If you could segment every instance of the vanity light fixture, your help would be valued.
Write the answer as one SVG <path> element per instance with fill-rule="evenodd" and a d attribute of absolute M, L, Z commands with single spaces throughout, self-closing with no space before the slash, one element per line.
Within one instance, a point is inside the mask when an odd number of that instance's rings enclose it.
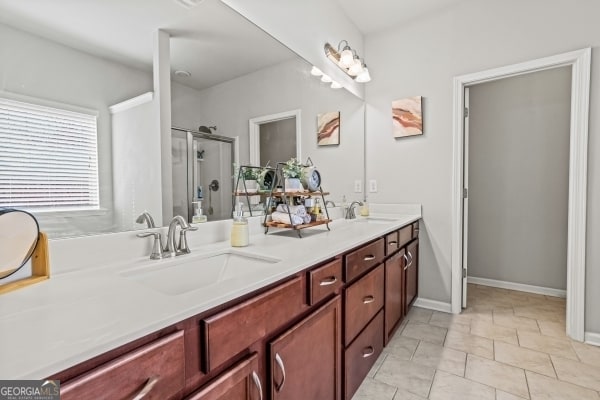
<path fill-rule="evenodd" d="M 323 74 L 321 78 L 321 81 L 325 83 L 329 83 L 332 82 L 332 78 L 325 74 Z"/>
<path fill-rule="evenodd" d="M 320 69 L 315 66 L 312 66 L 311 72 L 310 70 L 311 75 L 316 76 L 322 76 L 323 74 L 323 73 Z"/>
<path fill-rule="evenodd" d="M 330 87 L 333 89 L 337 89 L 342 88 L 342 85 L 339 83 L 335 81 L 332 81 Z"/>
<path fill-rule="evenodd" d="M 191 77 L 191 73 L 189 71 L 183 70 L 177 70 L 173 73 L 177 76 L 180 77 L 187 77 L 185 78 Z"/>
<path fill-rule="evenodd" d="M 362 83 L 370 82 L 371 78 L 370 75 L 363 60 L 358 56 L 355 50 L 351 48 L 346 40 L 341 40 L 336 50 L 331 44 L 327 43 L 324 46 L 326 56 L 348 75 L 357 82 Z"/>

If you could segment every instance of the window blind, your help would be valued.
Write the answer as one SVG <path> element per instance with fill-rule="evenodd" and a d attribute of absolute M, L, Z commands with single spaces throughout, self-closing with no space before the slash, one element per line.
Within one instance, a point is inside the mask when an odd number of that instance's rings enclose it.
<path fill-rule="evenodd" d="M 99 203 L 97 148 L 97 118 L 93 115 L 75 112 L 8 99 L 0 98 L 0 206 L 39 210 L 45 210 L 98 209 Z"/>

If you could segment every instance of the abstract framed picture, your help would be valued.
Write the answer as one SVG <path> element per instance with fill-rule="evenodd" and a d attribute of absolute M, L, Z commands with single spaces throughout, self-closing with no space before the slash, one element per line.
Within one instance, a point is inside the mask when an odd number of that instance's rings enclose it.
<path fill-rule="evenodd" d="M 340 111 L 328 112 L 317 114 L 317 142 L 318 146 L 339 145 L 340 143 Z"/>
<path fill-rule="evenodd" d="M 415 96 L 392 101 L 392 114 L 393 134 L 394 138 L 398 138 L 419 135 L 423 135 L 422 102 L 422 96 Z"/>

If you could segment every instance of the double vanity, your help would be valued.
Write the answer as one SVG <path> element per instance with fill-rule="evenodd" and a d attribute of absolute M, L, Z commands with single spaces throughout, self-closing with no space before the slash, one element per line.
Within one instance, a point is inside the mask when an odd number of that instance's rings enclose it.
<path fill-rule="evenodd" d="M 0 329 L 7 334 L 1 345 L 12 365 L 4 363 L 0 374 L 5 379 L 60 379 L 62 399 L 100 398 L 121 399 L 317 399 L 321 400 L 351 398 L 417 297 L 418 283 L 418 243 L 420 211 L 419 206 L 401 214 L 383 214 L 352 220 L 334 220 L 330 231 L 316 227 L 301 239 L 290 236 L 288 231 L 261 236 L 258 224 L 248 247 L 237 249 L 222 240 L 195 246 L 194 237 L 207 232 L 188 232 L 192 254 L 161 260 L 139 259 L 63 272 L 45 283 L 4 296 L 0 316 Z M 8 305 L 22 303 L 21 309 L 9 310 Z"/>

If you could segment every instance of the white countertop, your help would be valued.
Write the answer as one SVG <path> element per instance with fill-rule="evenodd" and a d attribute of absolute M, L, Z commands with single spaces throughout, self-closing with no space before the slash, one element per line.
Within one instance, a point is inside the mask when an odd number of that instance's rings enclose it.
<path fill-rule="evenodd" d="M 395 218 L 395 221 L 379 221 L 372 223 L 338 220 L 330 224 L 331 232 L 324 226 L 303 230 L 303 239 L 298 239 L 295 231 L 271 229 L 268 235 L 256 234 L 251 236 L 249 246 L 239 250 L 282 260 L 249 275 L 230 279 L 179 295 L 168 295 L 152 289 L 122 275 L 132 269 L 164 263 L 170 260 L 149 260 L 147 256 L 123 262 L 71 270 L 53 276 L 47 281 L 0 296 L 0 379 L 42 379 L 115 348 L 265 286 L 385 234 L 421 218 L 420 207 L 412 214 L 379 215 Z M 206 253 L 231 249 L 227 240 L 194 247 L 191 243 L 192 253 L 176 259 L 200 258 Z M 198 268 L 202 269 L 202 260 L 198 259 Z"/>

